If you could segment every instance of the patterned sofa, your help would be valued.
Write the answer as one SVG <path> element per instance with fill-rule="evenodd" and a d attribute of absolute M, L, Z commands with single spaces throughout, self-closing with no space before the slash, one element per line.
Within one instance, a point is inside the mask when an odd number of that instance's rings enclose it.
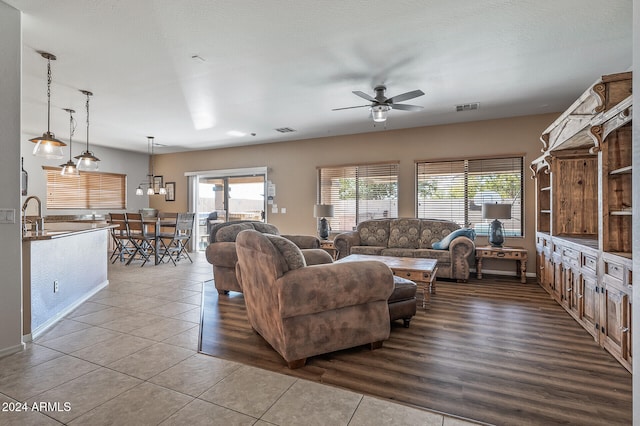
<path fill-rule="evenodd" d="M 453 279 L 464 281 L 468 280 L 475 249 L 473 240 L 465 236 L 458 236 L 451 241 L 448 249 L 442 250 L 433 249 L 432 245 L 460 228 L 455 222 L 433 219 L 401 218 L 370 219 L 359 223 L 355 231 L 340 234 L 333 239 L 339 259 L 352 254 L 362 254 L 392 256 L 428 258 L 437 260 L 438 264 L 437 277 Z"/>

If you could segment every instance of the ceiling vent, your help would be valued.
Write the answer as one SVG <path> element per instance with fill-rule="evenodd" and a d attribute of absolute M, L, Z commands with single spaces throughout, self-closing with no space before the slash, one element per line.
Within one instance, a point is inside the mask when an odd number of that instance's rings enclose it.
<path fill-rule="evenodd" d="M 288 133 L 295 132 L 296 130 L 292 128 L 288 127 L 283 127 L 281 128 L 276 128 L 275 130 L 281 133 Z"/>
<path fill-rule="evenodd" d="M 479 108 L 479 104 L 477 101 L 476 103 L 472 103 L 456 105 L 456 111 L 459 112 L 465 111 L 478 110 Z"/>

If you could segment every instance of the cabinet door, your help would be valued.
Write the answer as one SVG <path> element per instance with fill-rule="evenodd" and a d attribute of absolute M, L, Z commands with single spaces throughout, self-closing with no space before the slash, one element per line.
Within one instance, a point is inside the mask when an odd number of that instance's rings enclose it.
<path fill-rule="evenodd" d="M 552 287 L 553 291 L 553 295 L 555 299 L 558 303 L 562 304 L 563 298 L 562 290 L 563 288 L 563 265 L 561 260 L 557 259 L 553 259 L 553 269 L 554 273 Z"/>
<path fill-rule="evenodd" d="M 580 291 L 579 298 L 580 302 L 579 311 L 580 315 L 579 319 L 584 328 L 598 341 L 599 331 L 598 319 L 599 307 L 599 289 L 597 283 L 597 279 L 595 276 L 584 274 L 581 278 L 579 287 Z"/>
<path fill-rule="evenodd" d="M 625 293 L 620 290 L 613 287 L 607 286 L 603 291 L 603 307 L 600 327 L 601 337 L 601 344 L 618 359 L 622 360 L 626 360 L 628 355 L 628 339 L 627 335 L 630 330 L 627 326 L 628 322 L 627 317 L 627 310 L 629 306 L 628 297 Z"/>
<path fill-rule="evenodd" d="M 579 319 L 580 315 L 580 311 L 579 304 L 580 300 L 579 297 L 580 293 L 579 288 L 581 280 L 581 276 L 580 272 L 573 269 L 568 269 L 565 280 L 566 284 L 566 295 L 567 293 L 566 303 L 568 312 L 576 319 Z"/>
<path fill-rule="evenodd" d="M 560 302 L 563 307 L 568 311 L 570 310 L 570 301 L 572 289 L 572 275 L 571 270 L 569 265 L 563 263 L 562 268 L 561 285 L 559 293 L 560 293 Z"/>

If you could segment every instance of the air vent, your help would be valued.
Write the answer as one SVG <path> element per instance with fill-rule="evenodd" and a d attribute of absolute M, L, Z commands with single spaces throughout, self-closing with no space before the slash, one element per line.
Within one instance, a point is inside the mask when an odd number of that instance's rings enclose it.
<path fill-rule="evenodd" d="M 466 104 L 456 105 L 456 111 L 459 112 L 466 111 L 475 110 L 479 109 L 479 103 L 477 102 L 475 103 L 470 103 Z"/>
<path fill-rule="evenodd" d="M 292 128 L 288 127 L 283 127 L 281 128 L 276 128 L 275 130 L 281 133 L 286 133 L 295 132 L 296 130 Z"/>

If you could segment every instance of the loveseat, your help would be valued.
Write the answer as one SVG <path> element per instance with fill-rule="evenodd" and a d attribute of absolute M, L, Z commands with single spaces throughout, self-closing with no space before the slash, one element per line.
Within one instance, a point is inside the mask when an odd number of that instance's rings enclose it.
<path fill-rule="evenodd" d="M 236 277 L 236 266 L 238 259 L 236 251 L 236 237 L 242 230 L 255 230 L 262 233 L 276 235 L 280 235 L 278 228 L 274 225 L 258 221 L 230 221 L 228 222 L 214 224 L 211 228 L 209 236 L 209 244 L 206 249 L 206 257 L 209 263 L 213 265 L 213 271 L 215 286 L 219 294 L 226 294 L 230 291 L 242 292 L 242 288 Z M 328 253 L 320 248 L 320 243 L 318 237 L 306 235 L 283 235 L 301 249 L 307 265 L 331 263 L 332 259 Z"/>
<path fill-rule="evenodd" d="M 334 239 L 334 244 L 338 254 L 338 260 L 351 254 L 362 254 L 436 259 L 438 264 L 437 277 L 465 281 L 469 279 L 470 268 L 475 253 L 474 234 L 472 230 L 462 230 L 459 225 L 451 221 L 432 219 L 402 218 L 383 218 L 364 221 L 358 224 L 356 230 L 337 235 Z M 447 249 L 435 249 L 433 246 L 440 242 Z M 467 236 L 462 235 L 451 238 L 459 233 Z"/>
<path fill-rule="evenodd" d="M 308 357 L 367 344 L 373 349 L 382 345 L 382 341 L 388 339 L 390 331 L 390 318 L 388 300 L 394 289 L 394 279 L 391 271 L 384 263 L 373 261 L 334 263 L 308 266 L 300 248 L 285 238 L 246 229 L 238 234 L 236 244 L 238 256 L 237 275 L 243 288 L 247 314 L 251 327 L 267 341 L 284 359 L 290 368 L 303 367 Z"/>

